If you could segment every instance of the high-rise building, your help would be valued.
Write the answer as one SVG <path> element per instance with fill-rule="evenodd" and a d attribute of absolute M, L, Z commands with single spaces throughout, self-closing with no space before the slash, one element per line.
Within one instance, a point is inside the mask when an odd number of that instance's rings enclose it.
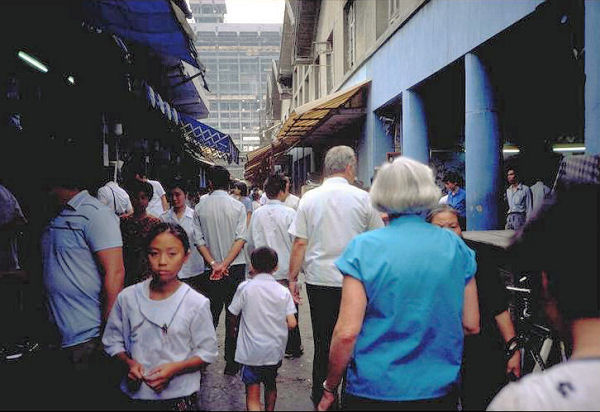
<path fill-rule="evenodd" d="M 267 77 L 271 69 L 272 60 L 279 58 L 281 39 L 281 24 L 246 24 L 224 23 L 224 17 L 227 11 L 225 0 L 189 0 L 195 22 L 193 26 L 196 33 L 196 46 L 200 59 L 206 67 L 206 79 L 210 92 L 208 99 L 210 114 L 203 122 L 231 136 L 234 142 L 240 150 L 240 166 L 231 165 L 230 170 L 233 177 L 242 178 L 245 154 L 259 147 L 260 141 L 259 131 L 264 122 L 264 113 Z"/>

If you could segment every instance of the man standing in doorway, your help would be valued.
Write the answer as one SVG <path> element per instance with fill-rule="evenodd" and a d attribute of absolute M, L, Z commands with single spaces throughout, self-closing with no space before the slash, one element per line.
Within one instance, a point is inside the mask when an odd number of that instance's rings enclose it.
<path fill-rule="evenodd" d="M 244 254 L 240 253 L 246 241 L 246 209 L 243 204 L 229 195 L 230 174 L 223 166 L 215 166 L 210 170 L 208 178 L 211 193 L 201 198 L 194 211 L 193 224 L 196 247 L 210 267 L 210 271 L 204 273 L 201 287 L 210 300 L 214 326 L 217 327 L 220 315 L 224 306 L 226 311 L 226 325 L 230 324 L 233 315 L 227 310 L 239 285 L 245 278 L 245 261 Z M 224 373 L 228 375 L 234 375 L 240 370 L 240 365 L 235 362 L 235 353 L 237 336 L 230 328 L 226 326 L 225 349 L 225 357 L 226 365 Z"/>
<path fill-rule="evenodd" d="M 517 172 L 513 167 L 507 170 L 507 179 L 509 186 L 506 191 L 506 196 L 508 204 L 508 208 L 506 224 L 505 228 L 512 230 L 519 230 L 525 223 L 530 214 L 533 210 L 532 201 L 532 194 L 529 187 L 520 183 Z"/>
<path fill-rule="evenodd" d="M 340 303 L 343 277 L 334 264 L 352 238 L 363 232 L 384 226 L 382 220 L 371 204 L 368 193 L 351 185 L 356 176 L 356 157 L 353 149 L 347 146 L 335 146 L 327 152 L 324 162 L 324 172 L 325 180 L 322 185 L 305 194 L 299 204 L 296 216 L 289 230 L 294 239 L 290 261 L 289 274 L 289 287 L 295 301 L 300 302 L 297 279 L 302 266 L 304 265 L 313 332 L 314 346 L 314 354 L 312 380 L 312 399 L 315 406 L 320 401 L 327 372 L 330 344 L 334 327 L 337 321 Z"/>
<path fill-rule="evenodd" d="M 159 181 L 155 180 L 148 179 L 144 171 L 143 165 L 134 171 L 134 176 L 136 180 L 149 183 L 153 189 L 153 195 L 148 204 L 147 213 L 157 218 L 159 218 L 165 212 L 169 210 L 169 204 L 166 197 L 166 193 L 163 187 Z"/>

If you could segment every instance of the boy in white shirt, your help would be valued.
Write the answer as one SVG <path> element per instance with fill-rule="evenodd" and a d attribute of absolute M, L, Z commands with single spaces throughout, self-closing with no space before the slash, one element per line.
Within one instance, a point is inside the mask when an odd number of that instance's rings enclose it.
<path fill-rule="evenodd" d="M 228 309 L 235 316 L 229 327 L 236 328 L 238 321 L 238 316 L 242 313 L 235 356 L 235 361 L 243 365 L 241 378 L 246 386 L 246 395 L 247 411 L 260 411 L 260 383 L 265 384 L 265 411 L 273 411 L 277 397 L 276 378 L 278 369 L 284 356 L 288 335 L 288 329 L 293 329 L 297 324 L 295 316 L 296 310 L 291 294 L 288 289 L 278 283 L 272 275 L 277 269 L 278 259 L 277 254 L 272 248 L 262 247 L 253 251 L 251 258 L 251 270 L 252 278 L 240 284 Z"/>

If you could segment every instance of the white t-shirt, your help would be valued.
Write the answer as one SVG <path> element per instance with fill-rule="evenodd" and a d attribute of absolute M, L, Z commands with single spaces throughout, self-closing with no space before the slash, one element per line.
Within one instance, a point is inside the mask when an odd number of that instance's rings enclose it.
<path fill-rule="evenodd" d="M 160 217 L 165 211 L 163 209 L 161 198 L 166 193 L 162 186 L 158 181 L 147 179 L 147 182 L 151 184 L 153 188 L 153 195 L 149 202 L 147 209 L 147 213 L 151 214 L 156 217 Z"/>
<path fill-rule="evenodd" d="M 288 275 L 289 263 L 293 239 L 288 231 L 296 213 L 292 208 L 285 206 L 280 200 L 268 200 L 267 204 L 261 207 L 252 214 L 248 233 L 247 250 L 250 255 L 254 249 L 261 247 L 267 246 L 275 250 L 278 256 L 278 270 L 272 275 L 277 279 L 287 279 Z"/>
<path fill-rule="evenodd" d="M 117 214 L 121 215 L 133 209 L 129 196 L 125 190 L 120 187 L 115 181 L 110 181 L 98 189 L 97 195 L 97 199 L 110 208 Z"/>
<path fill-rule="evenodd" d="M 488 411 L 505 410 L 600 410 L 600 358 L 590 358 L 588 359 L 573 359 L 550 368 L 545 371 L 528 375 L 517 382 L 511 383 L 501 390 L 488 407 Z"/>
<path fill-rule="evenodd" d="M 297 210 L 299 204 L 300 198 L 290 193 L 286 199 L 284 203 L 286 206 L 290 207 L 295 210 Z"/>
<path fill-rule="evenodd" d="M 283 359 L 288 336 L 287 322 L 286 317 L 297 312 L 289 290 L 277 282 L 271 274 L 257 274 L 252 278 L 241 283 L 238 288 L 228 309 L 233 314 L 237 316 L 242 312 L 235 356 L 235 361 L 241 364 L 251 366 L 259 366 L 276 365 Z"/>
<path fill-rule="evenodd" d="M 148 373 L 153 369 L 165 363 L 185 360 L 197 356 L 207 363 L 215 362 L 218 355 L 216 333 L 213 325 L 209 300 L 183 282 L 171 296 L 163 300 L 151 300 L 149 296 L 149 287 L 151 279 L 146 280 L 126 288 L 118 295 L 117 300 L 111 311 L 102 340 L 107 354 L 113 356 L 121 352 L 126 352 L 144 368 L 144 373 Z M 143 382 L 137 391 L 130 391 L 127 385 L 127 376 L 121 381 L 121 390 L 131 398 L 149 400 L 165 400 L 190 395 L 199 390 L 201 376 L 200 371 L 175 376 L 161 393 L 157 393 Z"/>
<path fill-rule="evenodd" d="M 306 284 L 335 287 L 341 287 L 343 277 L 333 262 L 340 256 L 352 238 L 361 233 L 384 226 L 379 214 L 372 206 L 367 192 L 349 184 L 346 179 L 339 177 L 326 178 L 322 185 L 306 193 L 300 201 L 295 219 L 290 227 L 289 232 L 293 236 L 308 240 L 303 267 L 305 272 Z"/>

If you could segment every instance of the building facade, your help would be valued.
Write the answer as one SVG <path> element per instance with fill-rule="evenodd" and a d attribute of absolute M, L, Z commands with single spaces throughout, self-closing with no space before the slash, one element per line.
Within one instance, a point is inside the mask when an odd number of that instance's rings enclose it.
<path fill-rule="evenodd" d="M 258 148 L 260 144 L 261 127 L 265 125 L 264 110 L 268 75 L 271 69 L 272 60 L 279 57 L 281 38 L 281 25 L 273 24 L 232 24 L 223 22 L 227 10 L 224 0 L 195 0 L 190 3 L 195 22 L 193 26 L 196 34 L 196 47 L 206 69 L 206 79 L 210 92 L 208 97 L 210 114 L 205 123 L 231 136 L 241 153 L 241 159 L 245 158 L 245 153 Z M 228 166 L 234 177 L 243 178 L 243 160 L 239 166 Z"/>
<path fill-rule="evenodd" d="M 368 188 L 379 164 L 400 153 L 432 165 L 439 176 L 449 168 L 464 174 L 467 193 L 467 224 L 469 229 L 496 229 L 503 225 L 505 211 L 502 196 L 505 185 L 504 169 L 508 164 L 518 167 L 526 184 L 540 178 L 550 187 L 560 153 L 600 153 L 599 97 L 600 93 L 598 31 L 600 2 L 581 0 L 516 0 L 508 2 L 500 0 L 347 0 L 341 1 L 287 0 L 278 81 L 291 92 L 288 101 L 281 103 L 281 128 L 272 147 L 290 141 L 293 147 L 285 153 L 300 164 L 310 146 L 310 161 L 305 159 L 303 173 L 294 177 L 301 182 L 312 172 L 319 172 L 324 150 L 334 143 L 343 142 L 355 148 L 359 159 L 358 179 Z M 366 88 L 361 110 L 344 102 L 337 108 L 340 96 L 356 87 Z M 357 116 L 354 122 L 341 123 L 334 118 L 341 114 Z M 303 129 L 296 127 L 299 118 L 309 120 L 311 111 L 315 120 Z"/>

